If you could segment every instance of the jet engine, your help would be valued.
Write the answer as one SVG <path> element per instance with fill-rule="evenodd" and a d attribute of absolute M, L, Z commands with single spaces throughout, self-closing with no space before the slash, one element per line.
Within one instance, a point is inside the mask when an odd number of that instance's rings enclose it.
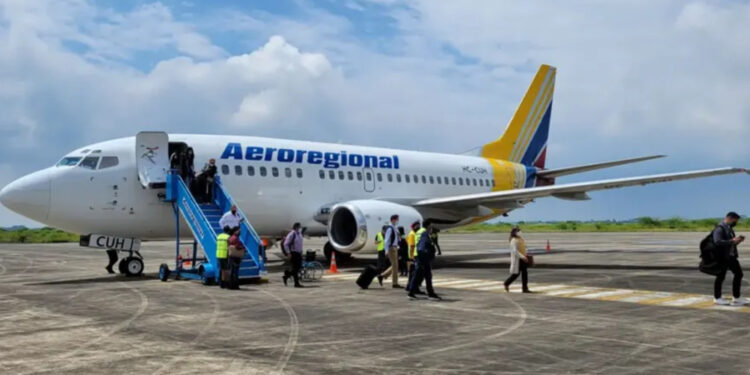
<path fill-rule="evenodd" d="M 354 200 L 337 204 L 332 207 L 328 222 L 328 240 L 335 250 L 342 252 L 349 253 L 365 250 L 376 250 L 374 240 L 377 233 L 381 230 L 383 225 L 389 224 L 390 217 L 395 214 L 400 216 L 398 226 L 402 226 L 407 233 L 410 229 L 411 222 L 423 220 L 421 215 L 414 207 L 384 201 L 372 200 Z"/>

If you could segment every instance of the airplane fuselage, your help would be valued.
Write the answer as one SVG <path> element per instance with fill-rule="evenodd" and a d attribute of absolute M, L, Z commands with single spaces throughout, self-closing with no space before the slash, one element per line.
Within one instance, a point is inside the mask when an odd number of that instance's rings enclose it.
<path fill-rule="evenodd" d="M 260 236 L 279 237 L 294 223 L 300 221 L 310 235 L 324 235 L 326 210 L 335 203 L 361 199 L 382 200 L 407 204 L 423 199 L 533 186 L 535 168 L 513 163 L 479 157 L 243 136 L 197 135 L 169 135 L 169 143 L 182 143 L 194 149 L 196 173 L 211 159 L 215 157 L 219 176 Z M 96 233 L 148 239 L 172 238 L 175 233 L 175 219 L 171 205 L 162 201 L 158 189 L 144 188 L 138 178 L 135 158 L 149 155 L 137 155 L 134 136 L 90 145 L 68 154 L 65 158 L 82 158 L 75 166 L 56 165 L 20 179 L 15 184 L 33 185 L 31 190 L 38 194 L 39 207 L 24 214 L 44 224 L 81 234 Z M 429 216 L 440 219 L 445 227 L 457 226 L 504 213 L 509 210 L 473 209 L 467 210 L 449 210 L 429 212 Z M 84 159 L 98 157 L 97 163 L 104 163 L 104 157 L 117 157 L 117 165 L 105 168 L 83 164 Z M 183 221 L 180 233 L 190 234 Z"/>

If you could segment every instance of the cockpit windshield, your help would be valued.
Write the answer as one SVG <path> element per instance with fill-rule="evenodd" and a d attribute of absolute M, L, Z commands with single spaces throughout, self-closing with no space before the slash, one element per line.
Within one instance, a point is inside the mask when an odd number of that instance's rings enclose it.
<path fill-rule="evenodd" d="M 93 156 L 88 156 L 83 159 L 79 166 L 80 167 L 91 169 L 96 169 L 99 159 L 99 157 Z"/>
<path fill-rule="evenodd" d="M 74 166 L 78 164 L 78 163 L 81 159 L 81 157 L 65 157 L 59 161 L 56 165 L 57 166 Z"/>

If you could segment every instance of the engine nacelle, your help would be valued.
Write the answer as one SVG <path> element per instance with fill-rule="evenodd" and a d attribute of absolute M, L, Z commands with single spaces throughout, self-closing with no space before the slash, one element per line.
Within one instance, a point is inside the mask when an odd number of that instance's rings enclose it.
<path fill-rule="evenodd" d="M 353 200 L 332 206 L 328 222 L 328 237 L 331 244 L 337 251 L 350 253 L 365 250 L 376 250 L 374 242 L 375 236 L 381 229 L 383 225 L 389 224 L 390 217 L 395 214 L 399 216 L 399 226 L 403 226 L 407 233 L 412 222 L 423 220 L 421 215 L 414 207 L 384 201 L 372 200 Z"/>

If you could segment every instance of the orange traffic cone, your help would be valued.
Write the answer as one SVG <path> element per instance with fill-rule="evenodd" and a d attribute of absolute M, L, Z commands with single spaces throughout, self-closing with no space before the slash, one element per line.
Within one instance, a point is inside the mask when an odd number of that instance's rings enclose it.
<path fill-rule="evenodd" d="M 549 240 L 547 240 L 546 249 L 547 252 L 550 252 L 551 250 L 551 248 Z"/>
<path fill-rule="evenodd" d="M 335 274 L 339 272 L 337 268 L 335 252 L 332 252 L 331 257 L 330 267 L 328 271 L 330 273 Z"/>

